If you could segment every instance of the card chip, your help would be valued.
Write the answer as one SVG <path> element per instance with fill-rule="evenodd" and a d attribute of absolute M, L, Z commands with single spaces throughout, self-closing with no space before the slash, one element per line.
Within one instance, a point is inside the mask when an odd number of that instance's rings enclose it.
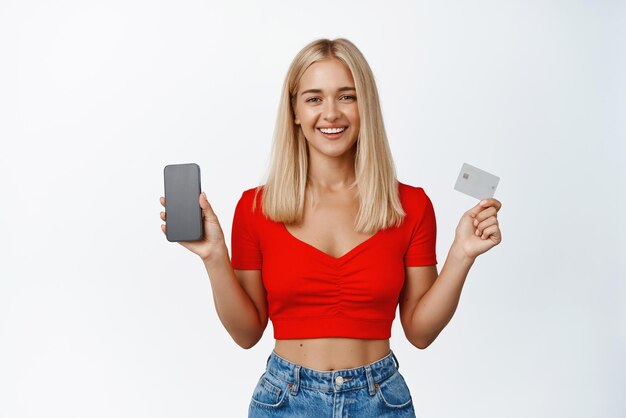
<path fill-rule="evenodd" d="M 470 176 L 469 175 L 468 173 L 464 173 L 463 176 L 464 179 L 466 179 Z"/>

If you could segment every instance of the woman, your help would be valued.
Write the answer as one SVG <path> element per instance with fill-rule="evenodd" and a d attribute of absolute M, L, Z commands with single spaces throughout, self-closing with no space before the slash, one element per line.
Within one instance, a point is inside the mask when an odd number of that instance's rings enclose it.
<path fill-rule="evenodd" d="M 306 416 L 415 417 L 412 398 L 389 344 L 392 322 L 399 303 L 401 324 L 408 340 L 416 347 L 426 349 L 449 322 L 457 306 L 464 280 L 476 257 L 502 241 L 496 214 L 502 205 L 495 199 L 487 199 L 463 214 L 441 274 L 437 272 L 435 251 L 436 227 L 433 205 L 423 189 L 397 181 L 381 114 L 377 90 L 370 67 L 358 49 L 346 39 L 318 40 L 307 45 L 293 60 L 284 83 L 267 181 L 264 185 L 244 191 L 234 213 L 230 259 L 220 224 L 203 192 L 199 199 L 204 218 L 205 236 L 202 241 L 180 243 L 203 259 L 209 276 L 219 318 L 236 343 L 245 349 L 254 346 L 260 339 L 271 317 L 276 341 L 265 370 L 254 389 L 249 407 L 249 417 Z"/>

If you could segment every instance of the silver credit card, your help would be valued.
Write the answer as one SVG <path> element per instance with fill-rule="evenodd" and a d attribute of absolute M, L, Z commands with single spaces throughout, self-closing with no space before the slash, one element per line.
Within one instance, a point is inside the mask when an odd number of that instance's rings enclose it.
<path fill-rule="evenodd" d="M 499 182 L 499 177 L 482 170 L 466 163 L 464 163 L 457 179 L 454 189 L 473 197 L 481 200 L 485 198 L 493 197 Z"/>

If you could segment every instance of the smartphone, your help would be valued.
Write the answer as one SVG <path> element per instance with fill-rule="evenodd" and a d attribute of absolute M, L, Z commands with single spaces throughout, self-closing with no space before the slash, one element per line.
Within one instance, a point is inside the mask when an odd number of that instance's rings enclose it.
<path fill-rule="evenodd" d="M 165 166 L 164 171 L 165 204 L 166 220 L 166 239 L 171 242 L 190 241 L 197 241 L 203 238 L 203 229 L 202 214 L 199 202 L 199 197 L 201 192 L 200 175 L 200 166 L 194 163 L 176 164 Z"/>

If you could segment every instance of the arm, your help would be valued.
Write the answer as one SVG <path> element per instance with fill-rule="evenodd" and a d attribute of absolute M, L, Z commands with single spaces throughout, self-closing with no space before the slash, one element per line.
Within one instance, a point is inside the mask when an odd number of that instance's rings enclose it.
<path fill-rule="evenodd" d="M 246 349 L 253 347 L 261 338 L 268 322 L 266 293 L 263 284 L 260 270 L 233 270 L 226 247 L 222 251 L 218 251 L 209 258 L 202 259 L 209 276 L 215 307 L 220 320 L 235 342 L 242 347 Z"/>
<path fill-rule="evenodd" d="M 438 275 L 436 266 L 406 267 L 405 284 L 400 296 L 400 312 L 401 322 L 407 339 L 416 347 L 423 349 L 429 346 L 450 321 L 458 305 L 462 288 L 473 261 L 459 252 L 457 248 L 453 245 L 444 264 L 441 274 Z"/>
<path fill-rule="evenodd" d="M 199 196 L 199 203 L 202 209 L 204 228 L 205 233 L 203 239 L 199 241 L 178 242 L 179 244 L 196 254 L 201 258 L 209 275 L 215 306 L 220 320 L 235 342 L 244 348 L 249 348 L 255 345 L 261 337 L 268 321 L 266 294 L 262 281 L 261 270 L 234 270 L 228 255 L 221 226 L 204 193 Z M 166 213 L 161 211 L 160 216 L 162 220 L 166 221 Z M 165 197 L 160 197 L 161 205 L 165 207 Z M 166 225 L 162 224 L 161 229 L 166 235 Z"/>
<path fill-rule="evenodd" d="M 431 344 L 451 319 L 457 307 L 466 277 L 477 256 L 485 252 L 501 242 L 501 235 L 496 215 L 502 204 L 496 199 L 486 199 L 464 214 L 461 219 L 455 233 L 455 238 L 439 276 L 435 265 L 405 268 L 405 283 L 400 296 L 400 313 L 403 329 L 407 338 L 414 346 L 423 349 Z"/>

